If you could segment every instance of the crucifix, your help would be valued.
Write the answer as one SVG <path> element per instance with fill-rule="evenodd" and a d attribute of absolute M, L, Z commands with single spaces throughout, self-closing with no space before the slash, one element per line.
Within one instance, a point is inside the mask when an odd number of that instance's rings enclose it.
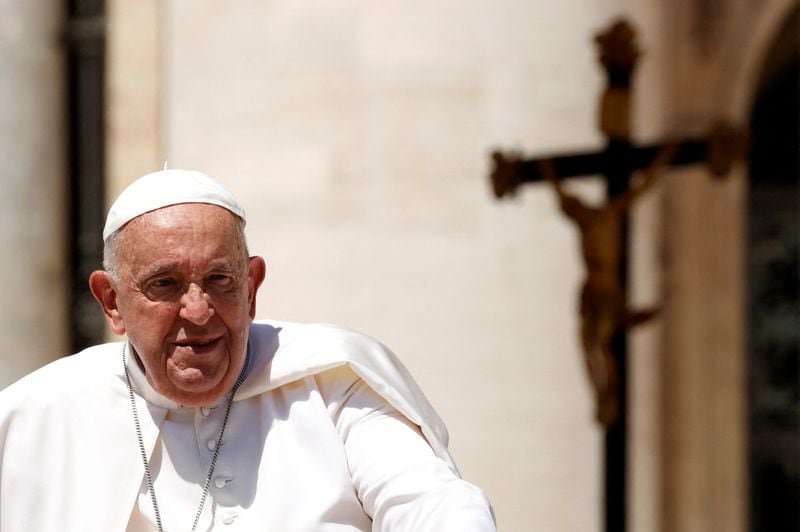
<path fill-rule="evenodd" d="M 706 137 L 677 139 L 648 145 L 637 145 L 632 142 L 630 131 L 631 103 L 631 81 L 639 55 L 634 29 L 625 21 L 620 19 L 595 37 L 607 82 L 600 99 L 599 126 L 607 140 L 604 150 L 593 153 L 578 153 L 526 159 L 515 153 L 494 152 L 491 178 L 494 194 L 498 198 L 513 194 L 522 183 L 545 182 L 554 190 L 562 212 L 578 227 L 586 274 L 579 300 L 580 333 L 586 369 L 594 392 L 596 418 L 605 431 L 605 532 L 623 532 L 625 528 L 627 401 L 627 351 L 626 330 L 652 318 L 659 309 L 629 309 L 627 303 L 627 277 L 628 213 L 631 205 L 668 167 L 706 162 L 714 176 L 725 176 L 741 152 L 743 144 L 738 134 L 729 125 L 717 124 Z M 560 181 L 592 174 L 602 174 L 606 187 L 606 202 L 599 206 L 589 205 L 563 187 Z"/>

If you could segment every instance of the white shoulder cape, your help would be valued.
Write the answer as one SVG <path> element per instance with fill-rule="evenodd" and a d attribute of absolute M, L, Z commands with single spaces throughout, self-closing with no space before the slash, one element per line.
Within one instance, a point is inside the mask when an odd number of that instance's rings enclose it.
<path fill-rule="evenodd" d="M 7 532 L 39 530 L 94 531 L 124 530 L 141 484 L 143 471 L 121 360 L 121 343 L 111 343 L 90 348 L 78 354 L 55 361 L 0 392 L 0 530 Z M 346 364 L 395 408 L 420 427 L 436 454 L 458 473 L 447 449 L 448 435 L 442 422 L 408 372 L 390 351 L 374 339 L 335 326 L 294 324 L 282 322 L 254 322 L 250 328 L 251 364 L 247 378 L 237 393 L 236 400 L 252 397 L 313 374 Z M 167 410 L 136 396 L 146 451 L 151 452 Z"/>

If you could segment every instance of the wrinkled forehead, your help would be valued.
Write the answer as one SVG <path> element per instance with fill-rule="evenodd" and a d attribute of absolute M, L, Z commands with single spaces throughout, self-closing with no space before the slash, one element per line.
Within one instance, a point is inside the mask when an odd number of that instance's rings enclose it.
<path fill-rule="evenodd" d="M 141 214 L 122 227 L 119 231 L 121 233 L 143 229 L 151 231 L 168 230 L 178 231 L 183 230 L 204 230 L 217 229 L 221 232 L 228 232 L 244 226 L 244 222 L 241 218 L 224 208 L 215 205 L 203 203 L 181 203 L 160 208 Z"/>
<path fill-rule="evenodd" d="M 169 206 L 151 211 L 137 217 L 116 232 L 112 240 L 117 249 L 121 263 L 135 263 L 140 265 L 169 259 L 177 262 L 212 258 L 238 264 L 248 256 L 243 231 L 243 221 L 237 216 L 225 209 L 214 205 L 198 203 L 189 203 Z"/>

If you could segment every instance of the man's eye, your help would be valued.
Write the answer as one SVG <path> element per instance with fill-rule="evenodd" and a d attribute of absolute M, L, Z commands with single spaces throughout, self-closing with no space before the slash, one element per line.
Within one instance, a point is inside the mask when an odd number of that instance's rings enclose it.
<path fill-rule="evenodd" d="M 152 292 L 153 291 L 160 293 L 163 293 L 174 289 L 177 285 L 177 281 L 173 279 L 169 278 L 162 278 L 153 280 L 147 284 L 147 289 Z"/>
<path fill-rule="evenodd" d="M 142 289 L 143 294 L 148 298 L 155 301 L 162 300 L 173 299 L 179 292 L 180 282 L 176 279 L 167 277 L 165 278 L 159 278 L 151 280 L 145 283 Z"/>
<path fill-rule="evenodd" d="M 208 277 L 207 279 L 207 283 L 213 286 L 228 286 L 233 282 L 233 278 L 227 275 L 220 274 L 216 274 Z"/>

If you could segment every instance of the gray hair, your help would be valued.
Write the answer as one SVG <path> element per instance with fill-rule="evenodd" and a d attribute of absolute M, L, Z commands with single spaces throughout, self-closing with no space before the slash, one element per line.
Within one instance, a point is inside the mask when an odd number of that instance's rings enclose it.
<path fill-rule="evenodd" d="M 107 237 L 104 242 L 103 253 L 103 269 L 110 274 L 112 278 L 115 282 L 119 280 L 118 261 L 118 253 L 121 228 Z"/>

